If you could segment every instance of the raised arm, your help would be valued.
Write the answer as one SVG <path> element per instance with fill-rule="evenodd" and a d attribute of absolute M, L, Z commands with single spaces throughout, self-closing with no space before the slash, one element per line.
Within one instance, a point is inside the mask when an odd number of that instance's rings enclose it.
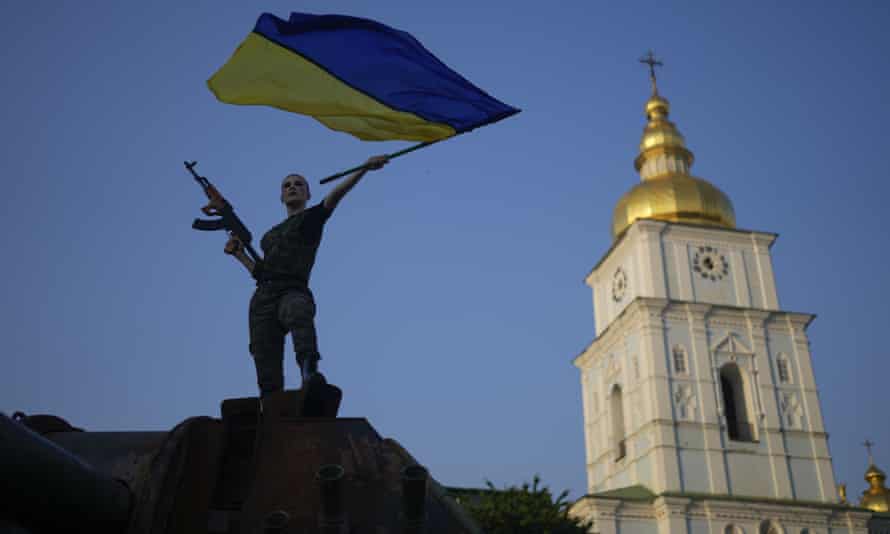
<path fill-rule="evenodd" d="M 369 158 L 362 169 L 354 173 L 344 180 L 329 193 L 325 198 L 323 202 L 325 208 L 331 211 L 338 205 L 341 200 L 362 178 L 367 171 L 381 169 L 388 161 L 387 156 L 383 155 Z"/>

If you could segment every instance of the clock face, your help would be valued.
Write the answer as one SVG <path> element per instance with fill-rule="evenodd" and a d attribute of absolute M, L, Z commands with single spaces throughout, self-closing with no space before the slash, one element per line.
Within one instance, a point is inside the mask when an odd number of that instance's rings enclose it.
<path fill-rule="evenodd" d="M 614 272 L 612 283 L 612 297 L 615 302 L 618 302 L 622 300 L 627 290 L 627 276 L 623 269 L 620 267 Z"/>
<path fill-rule="evenodd" d="M 693 256 L 693 271 L 698 275 L 705 279 L 713 281 L 721 280 L 730 273 L 727 258 L 715 248 L 710 246 L 699 246 Z"/>

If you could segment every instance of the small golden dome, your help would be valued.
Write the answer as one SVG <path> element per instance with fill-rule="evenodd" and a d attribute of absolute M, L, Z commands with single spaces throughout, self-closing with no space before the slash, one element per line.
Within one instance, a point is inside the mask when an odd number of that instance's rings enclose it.
<path fill-rule="evenodd" d="M 873 464 L 871 464 L 865 474 L 865 480 L 869 483 L 870 487 L 864 491 L 860 500 L 860 506 L 871 510 L 875 512 L 886 512 L 890 511 L 890 489 L 886 488 L 884 484 L 886 477 L 885 473 Z"/>
<path fill-rule="evenodd" d="M 653 93 L 646 103 L 645 110 L 648 122 L 644 129 L 640 145 L 640 153 L 634 162 L 636 170 L 640 173 L 642 181 L 625 194 L 615 206 L 612 223 L 612 235 L 615 240 L 637 219 L 648 218 L 673 222 L 684 222 L 726 228 L 735 228 L 735 213 L 731 202 L 727 196 L 715 186 L 703 179 L 691 176 L 689 170 L 694 160 L 694 154 L 687 149 L 683 135 L 668 118 L 670 107 L 668 100 L 659 95 L 653 77 Z"/>
<path fill-rule="evenodd" d="M 873 464 L 871 464 L 867 470 L 865 474 L 865 480 L 871 482 L 871 479 L 876 478 L 880 478 L 885 479 L 886 477 L 885 473 L 880 469 Z"/>
<path fill-rule="evenodd" d="M 662 97 L 657 92 L 650 97 L 650 98 L 646 103 L 645 110 L 647 118 L 652 119 L 654 114 L 660 115 L 666 117 L 670 111 L 670 105 L 668 100 Z"/>

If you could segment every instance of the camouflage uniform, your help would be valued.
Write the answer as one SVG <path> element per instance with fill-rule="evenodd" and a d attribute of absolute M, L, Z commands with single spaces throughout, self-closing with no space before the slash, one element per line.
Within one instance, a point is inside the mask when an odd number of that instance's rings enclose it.
<path fill-rule="evenodd" d="M 260 243 L 265 258 L 255 274 L 258 281 L 256 290 L 250 302 L 249 313 L 250 350 L 255 362 L 259 387 L 262 397 L 284 388 L 283 366 L 284 338 L 290 331 L 298 364 L 302 370 L 307 365 L 313 367 L 319 358 L 314 320 L 316 309 L 312 294 L 307 285 L 321 239 L 324 225 L 331 213 L 322 203 L 293 215 L 267 232 Z"/>

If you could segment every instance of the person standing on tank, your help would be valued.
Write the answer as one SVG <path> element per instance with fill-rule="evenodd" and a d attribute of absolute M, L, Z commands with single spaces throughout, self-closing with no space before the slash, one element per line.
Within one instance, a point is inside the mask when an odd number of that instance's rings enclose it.
<path fill-rule="evenodd" d="M 367 171 L 381 169 L 388 161 L 387 156 L 375 156 L 368 160 L 363 168 L 346 178 L 326 196 L 323 201 L 306 209 L 307 202 L 311 197 L 308 181 L 300 174 L 290 174 L 282 181 L 280 199 L 287 211 L 287 218 L 267 232 L 260 241 L 264 259 L 257 264 L 245 253 L 243 245 L 237 237 L 231 236 L 223 250 L 241 262 L 257 281 L 257 287 L 250 301 L 249 312 L 250 352 L 254 360 L 261 398 L 284 388 L 284 343 L 287 332 L 291 335 L 304 386 L 315 376 L 321 376 L 318 371 L 319 351 L 314 320 L 316 308 L 313 296 L 309 288 L 309 278 L 322 237 L 324 225 L 344 196 L 360 181 Z"/>

